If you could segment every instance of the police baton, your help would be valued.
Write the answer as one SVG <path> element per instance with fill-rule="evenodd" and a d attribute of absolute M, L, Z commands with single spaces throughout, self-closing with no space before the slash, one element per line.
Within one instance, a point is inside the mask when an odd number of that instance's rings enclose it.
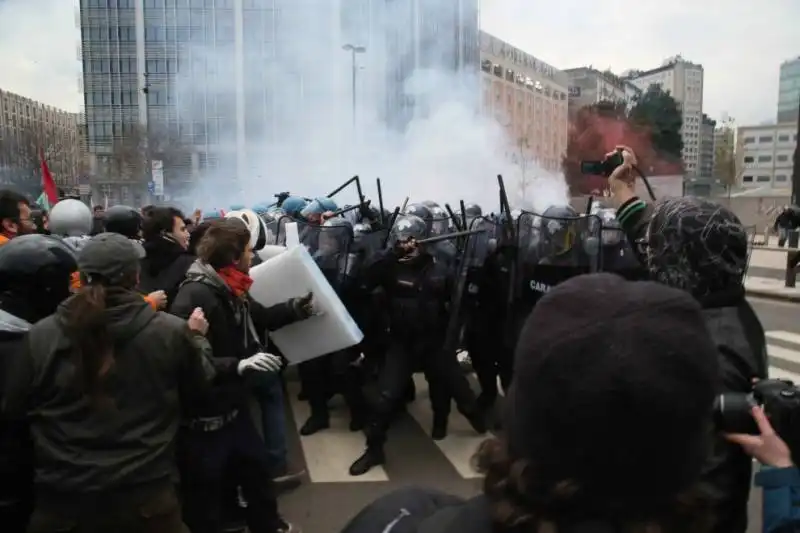
<path fill-rule="evenodd" d="M 473 230 L 450 233 L 448 234 L 437 236 L 415 241 L 417 245 L 424 244 L 430 244 L 442 241 L 479 234 L 487 232 L 485 229 L 476 229 L 478 230 Z"/>

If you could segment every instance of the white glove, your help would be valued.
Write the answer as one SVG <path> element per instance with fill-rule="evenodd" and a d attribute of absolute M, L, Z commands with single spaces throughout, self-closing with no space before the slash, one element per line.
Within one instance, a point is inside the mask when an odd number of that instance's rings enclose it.
<path fill-rule="evenodd" d="M 246 371 L 267 372 L 277 373 L 283 368 L 283 360 L 277 355 L 266 353 L 258 353 L 250 357 L 239 361 L 237 368 L 238 374 L 241 375 Z"/>

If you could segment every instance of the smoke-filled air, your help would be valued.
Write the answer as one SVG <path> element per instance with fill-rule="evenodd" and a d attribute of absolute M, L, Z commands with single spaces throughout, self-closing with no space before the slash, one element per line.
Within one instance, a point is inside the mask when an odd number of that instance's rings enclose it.
<path fill-rule="evenodd" d="M 564 177 L 541 170 L 534 163 L 513 164 L 509 155 L 518 149 L 507 135 L 501 118 L 482 115 L 479 57 L 468 57 L 454 48 L 452 30 L 442 32 L 441 39 L 424 42 L 408 28 L 414 2 L 378 2 L 341 0 L 344 6 L 328 0 L 292 0 L 291 8 L 284 9 L 276 19 L 262 6 L 249 12 L 244 1 L 243 61 L 237 63 L 234 39 L 227 45 L 192 42 L 179 61 L 174 102 L 181 121 L 220 139 L 223 154 L 210 156 L 200 178 L 186 195 L 194 204 L 209 208 L 271 201 L 273 194 L 284 191 L 307 196 L 325 195 L 356 174 L 362 178 L 365 194 L 375 200 L 375 177 L 381 177 L 386 207 L 400 205 L 408 194 L 416 201 L 477 202 L 487 211 L 498 209 L 497 174 L 503 174 L 512 206 L 542 211 L 550 205 L 568 201 Z M 466 14 L 453 0 L 425 0 L 425 23 L 452 29 L 454 17 L 474 17 L 474 35 L 463 29 L 461 38 L 478 40 L 478 12 Z M 229 29 L 223 15 L 216 13 L 217 32 L 234 33 L 232 16 Z M 354 189 L 348 189 L 336 200 L 355 202 Z"/>

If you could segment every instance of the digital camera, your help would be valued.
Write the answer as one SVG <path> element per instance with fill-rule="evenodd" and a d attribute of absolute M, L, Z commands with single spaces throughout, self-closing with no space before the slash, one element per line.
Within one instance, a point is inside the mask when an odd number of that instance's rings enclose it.
<path fill-rule="evenodd" d="M 717 397 L 714 407 L 714 421 L 717 429 L 726 433 L 734 433 L 759 434 L 759 430 L 752 414 L 752 408 L 756 406 L 763 406 L 765 412 L 777 434 L 794 450 L 800 442 L 797 442 L 798 421 L 793 421 L 794 417 L 800 415 L 800 389 L 789 380 L 767 379 L 756 382 L 751 393 L 726 393 Z"/>
<path fill-rule="evenodd" d="M 616 150 L 614 153 L 608 156 L 603 161 L 581 161 L 581 173 L 585 175 L 594 175 L 603 176 L 607 178 L 611 175 L 616 168 L 623 164 L 624 160 L 622 150 Z"/>

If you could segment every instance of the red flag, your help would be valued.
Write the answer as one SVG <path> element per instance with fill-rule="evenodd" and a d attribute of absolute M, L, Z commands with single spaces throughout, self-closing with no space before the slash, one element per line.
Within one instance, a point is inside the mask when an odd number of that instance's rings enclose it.
<path fill-rule="evenodd" d="M 45 159 L 43 150 L 40 150 L 40 154 L 42 175 L 42 183 L 43 191 L 46 195 L 51 207 L 58 202 L 58 193 L 56 185 L 53 179 Z"/>

